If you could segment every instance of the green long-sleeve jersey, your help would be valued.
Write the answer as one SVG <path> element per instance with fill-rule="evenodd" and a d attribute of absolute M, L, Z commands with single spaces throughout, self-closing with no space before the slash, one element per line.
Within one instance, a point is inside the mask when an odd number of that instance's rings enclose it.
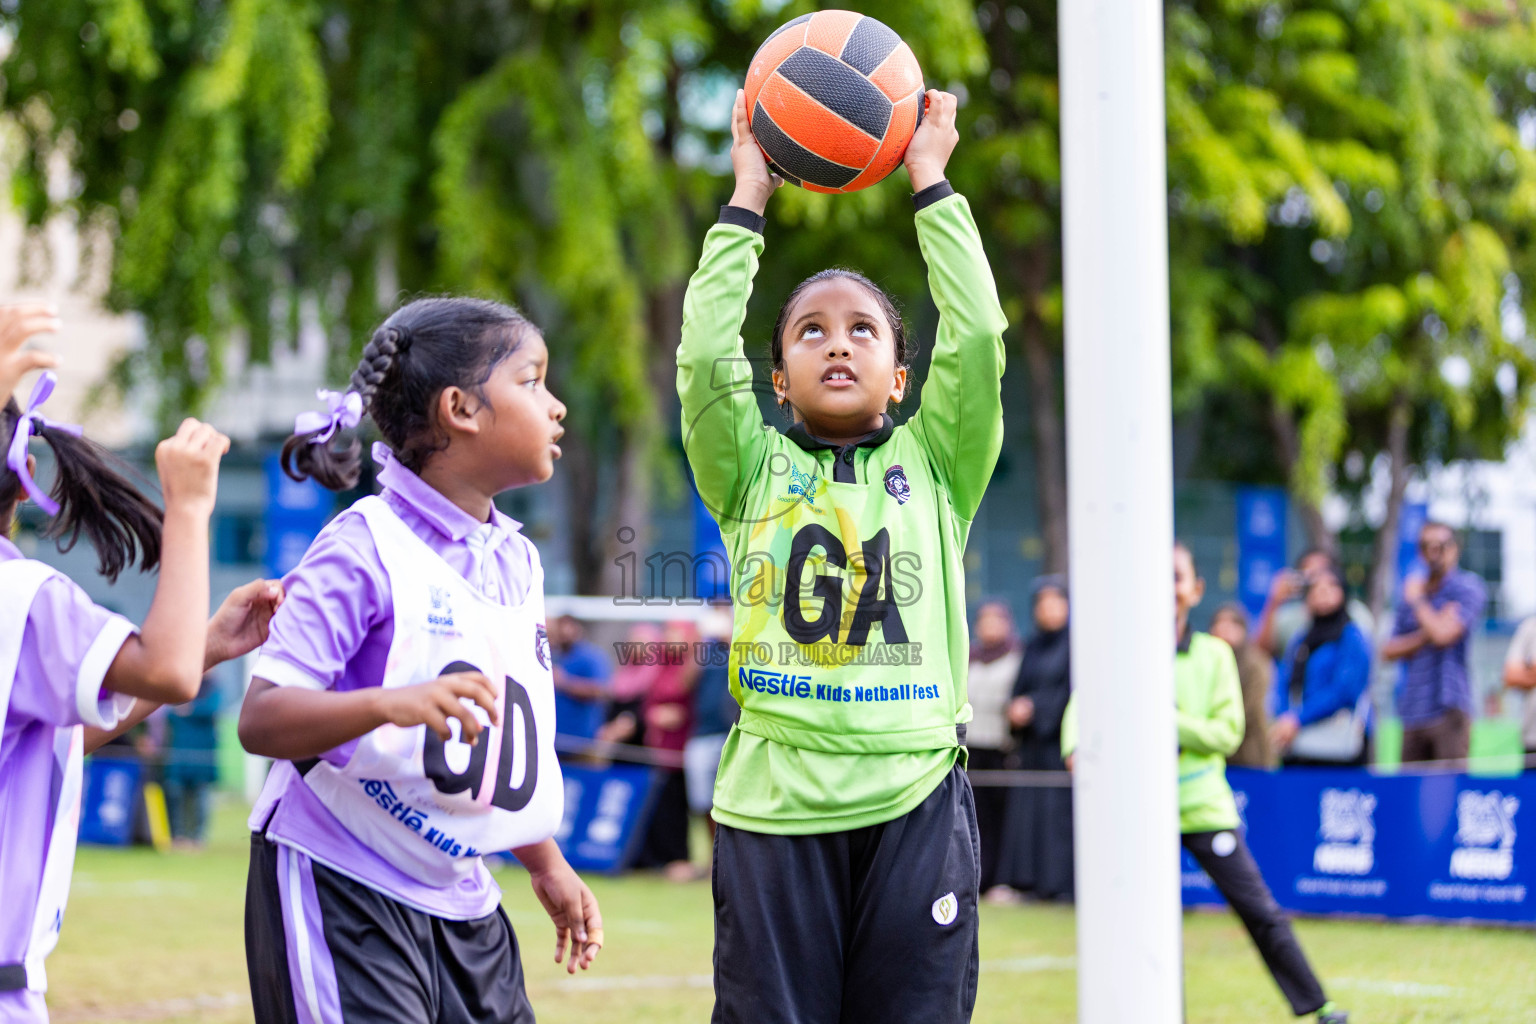
<path fill-rule="evenodd" d="M 958 757 L 957 727 L 971 718 L 965 691 L 967 636 L 962 558 L 967 534 L 1000 450 L 1004 319 L 973 218 L 962 196 L 950 195 L 918 210 L 916 231 L 941 319 L 917 413 L 840 449 L 794 427 L 784 434 L 764 424 L 739 333 L 763 243 L 762 233 L 724 217 L 707 235 L 700 264 L 688 287 L 678 365 L 684 443 L 700 495 L 719 523 L 733 570 L 734 633 L 730 663 L 731 689 L 743 712 L 723 751 L 715 796 L 715 820 L 737 828 L 775 834 L 809 834 L 852 829 L 891 820 L 916 807 L 940 782 Z"/>
<path fill-rule="evenodd" d="M 1180 832 L 1197 833 L 1238 827 L 1239 821 L 1234 795 L 1225 777 L 1226 759 L 1240 745 L 1246 728 L 1238 666 L 1232 650 L 1224 641 L 1205 633 L 1191 632 L 1180 646 L 1175 661 L 1175 692 L 1179 782 Z M 1075 696 L 1064 714 L 1061 740 L 1063 756 L 1069 756 L 1077 748 L 1078 730 Z"/>

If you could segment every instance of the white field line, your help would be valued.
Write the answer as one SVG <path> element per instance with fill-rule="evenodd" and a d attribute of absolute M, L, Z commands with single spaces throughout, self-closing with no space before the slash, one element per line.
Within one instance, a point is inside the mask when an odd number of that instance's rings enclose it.
<path fill-rule="evenodd" d="M 114 1007 L 100 1007 L 82 1006 L 63 1009 L 51 1009 L 50 1016 L 53 1024 L 84 1024 L 88 1022 L 119 1022 L 152 1021 L 178 1017 L 200 1018 L 210 1012 L 250 1007 L 250 998 L 247 992 L 231 992 L 222 994 L 209 994 Z"/>
<path fill-rule="evenodd" d="M 1408 997 L 1451 998 L 1461 996 L 1465 990 L 1458 987 L 1402 981 L 1390 981 L 1381 979 L 1351 978 L 1329 978 L 1329 985 L 1361 991 Z"/>
<path fill-rule="evenodd" d="M 53 1024 L 86 1024 L 148 1021 L 197 1016 L 215 1011 L 249 1007 L 249 995 L 244 992 L 227 992 L 114 1007 L 79 1006 L 52 1011 Z M 590 975 L 567 980 L 530 984 L 530 988 L 570 995 L 601 992 L 659 990 L 710 990 L 714 986 L 711 974 L 652 975 Z M 1451 986 L 1365 978 L 1346 977 L 1328 979 L 1332 987 L 1406 998 L 1454 998 L 1463 994 L 1463 989 Z M 1026 974 L 1074 970 L 1076 957 L 1039 956 L 981 961 L 980 968 L 983 974 Z"/>
<path fill-rule="evenodd" d="M 568 993 L 618 991 L 684 989 L 712 989 L 713 976 L 704 974 L 685 975 L 621 975 L 608 977 L 590 976 L 558 981 L 541 986 Z M 1074 969 L 1076 965 L 1075 957 L 1059 957 L 1041 956 L 1037 957 L 990 960 L 983 960 L 980 965 L 982 973 L 1016 974 L 1033 973 Z"/>

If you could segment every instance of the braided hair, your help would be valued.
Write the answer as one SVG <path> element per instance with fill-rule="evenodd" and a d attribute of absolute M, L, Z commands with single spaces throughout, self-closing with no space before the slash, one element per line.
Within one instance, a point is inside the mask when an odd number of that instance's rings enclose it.
<path fill-rule="evenodd" d="M 499 364 L 517 350 L 533 326 L 519 311 L 505 304 L 472 298 L 441 297 L 416 300 L 398 309 L 372 334 L 350 379 L 350 389 L 362 398 L 361 404 L 400 463 L 418 475 L 432 455 L 446 447 L 449 439 L 437 420 L 438 397 L 446 387 L 459 387 L 484 398 L 479 390 Z M 282 449 L 283 470 L 294 480 L 312 478 L 330 490 L 346 490 L 356 486 L 361 471 L 361 444 L 356 435 L 339 444 L 334 438 L 317 441 L 320 430 L 291 436 Z"/>

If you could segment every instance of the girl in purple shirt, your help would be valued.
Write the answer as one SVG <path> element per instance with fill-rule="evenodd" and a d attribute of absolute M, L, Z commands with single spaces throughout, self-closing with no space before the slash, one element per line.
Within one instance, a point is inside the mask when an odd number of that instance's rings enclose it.
<path fill-rule="evenodd" d="M 529 871 L 534 891 L 557 927 L 556 961 L 588 968 L 603 942 L 597 901 L 564 859 L 552 837 L 563 818 L 563 785 L 553 747 L 554 700 L 538 553 L 517 524 L 494 507 L 497 493 L 550 478 L 566 409 L 546 388 L 547 348 L 538 330 L 509 306 L 469 299 L 433 298 L 411 303 L 392 314 L 371 337 L 346 394 L 323 392 L 331 411 L 303 416 L 283 452 L 286 471 L 339 490 L 354 486 L 360 475 L 360 443 L 337 439 L 370 414 L 385 442 L 372 447 L 381 494 L 362 499 L 329 524 L 286 580 L 289 596 L 257 661 L 238 727 L 246 750 L 278 759 L 251 818 L 253 835 L 246 922 L 247 957 L 257 1024 L 332 1024 L 345 1021 L 532 1022 L 514 935 L 481 854 L 510 849 Z"/>
<path fill-rule="evenodd" d="M 155 451 L 165 506 L 162 514 L 119 473 L 104 450 L 80 436 L 79 428 L 52 422 L 40 410 L 55 384 L 52 372 L 43 373 L 24 409 L 9 396 L 24 367 L 52 364 L 19 355 L 26 333 L 6 311 L 0 319 L 0 440 L 7 447 L 0 471 L 0 809 L 0 1022 L 46 1022 L 44 959 L 55 945 L 68 891 L 78 822 L 83 755 L 163 704 L 192 699 L 207 668 L 257 647 L 283 591 L 276 582 L 258 581 L 236 591 L 213 618 L 206 634 L 183 627 L 205 615 L 209 600 L 208 523 L 215 499 L 218 463 L 229 442 L 211 427 L 190 419 Z M 81 588 L 49 566 L 28 559 L 8 540 L 18 504 L 28 497 L 53 518 L 49 533 L 70 546 L 83 535 L 90 540 L 109 580 L 131 565 L 160 570 L 155 596 L 142 630 L 91 602 Z M 51 446 L 58 470 L 50 493 L 34 481 L 36 462 L 26 448 L 33 437 Z"/>

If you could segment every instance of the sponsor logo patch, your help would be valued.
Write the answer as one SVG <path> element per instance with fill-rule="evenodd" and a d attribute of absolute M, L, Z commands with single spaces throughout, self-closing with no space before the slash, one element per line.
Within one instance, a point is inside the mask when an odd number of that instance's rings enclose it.
<path fill-rule="evenodd" d="M 948 926 L 956 920 L 958 913 L 958 900 L 953 892 L 949 892 L 935 900 L 931 909 L 933 919 L 941 926 Z"/>
<path fill-rule="evenodd" d="M 798 467 L 790 465 L 790 481 L 787 489 L 788 495 L 801 497 L 808 505 L 814 505 L 816 496 L 821 486 L 822 482 L 818 474 L 814 471 L 807 473 L 801 471 Z"/>
<path fill-rule="evenodd" d="M 429 585 L 429 607 L 427 617 L 427 631 L 437 635 L 453 635 L 455 627 L 455 622 L 448 589 Z"/>
<path fill-rule="evenodd" d="M 884 479 L 886 490 L 897 500 L 899 505 L 903 505 L 911 498 L 911 487 L 901 465 L 894 465 L 886 473 Z"/>

